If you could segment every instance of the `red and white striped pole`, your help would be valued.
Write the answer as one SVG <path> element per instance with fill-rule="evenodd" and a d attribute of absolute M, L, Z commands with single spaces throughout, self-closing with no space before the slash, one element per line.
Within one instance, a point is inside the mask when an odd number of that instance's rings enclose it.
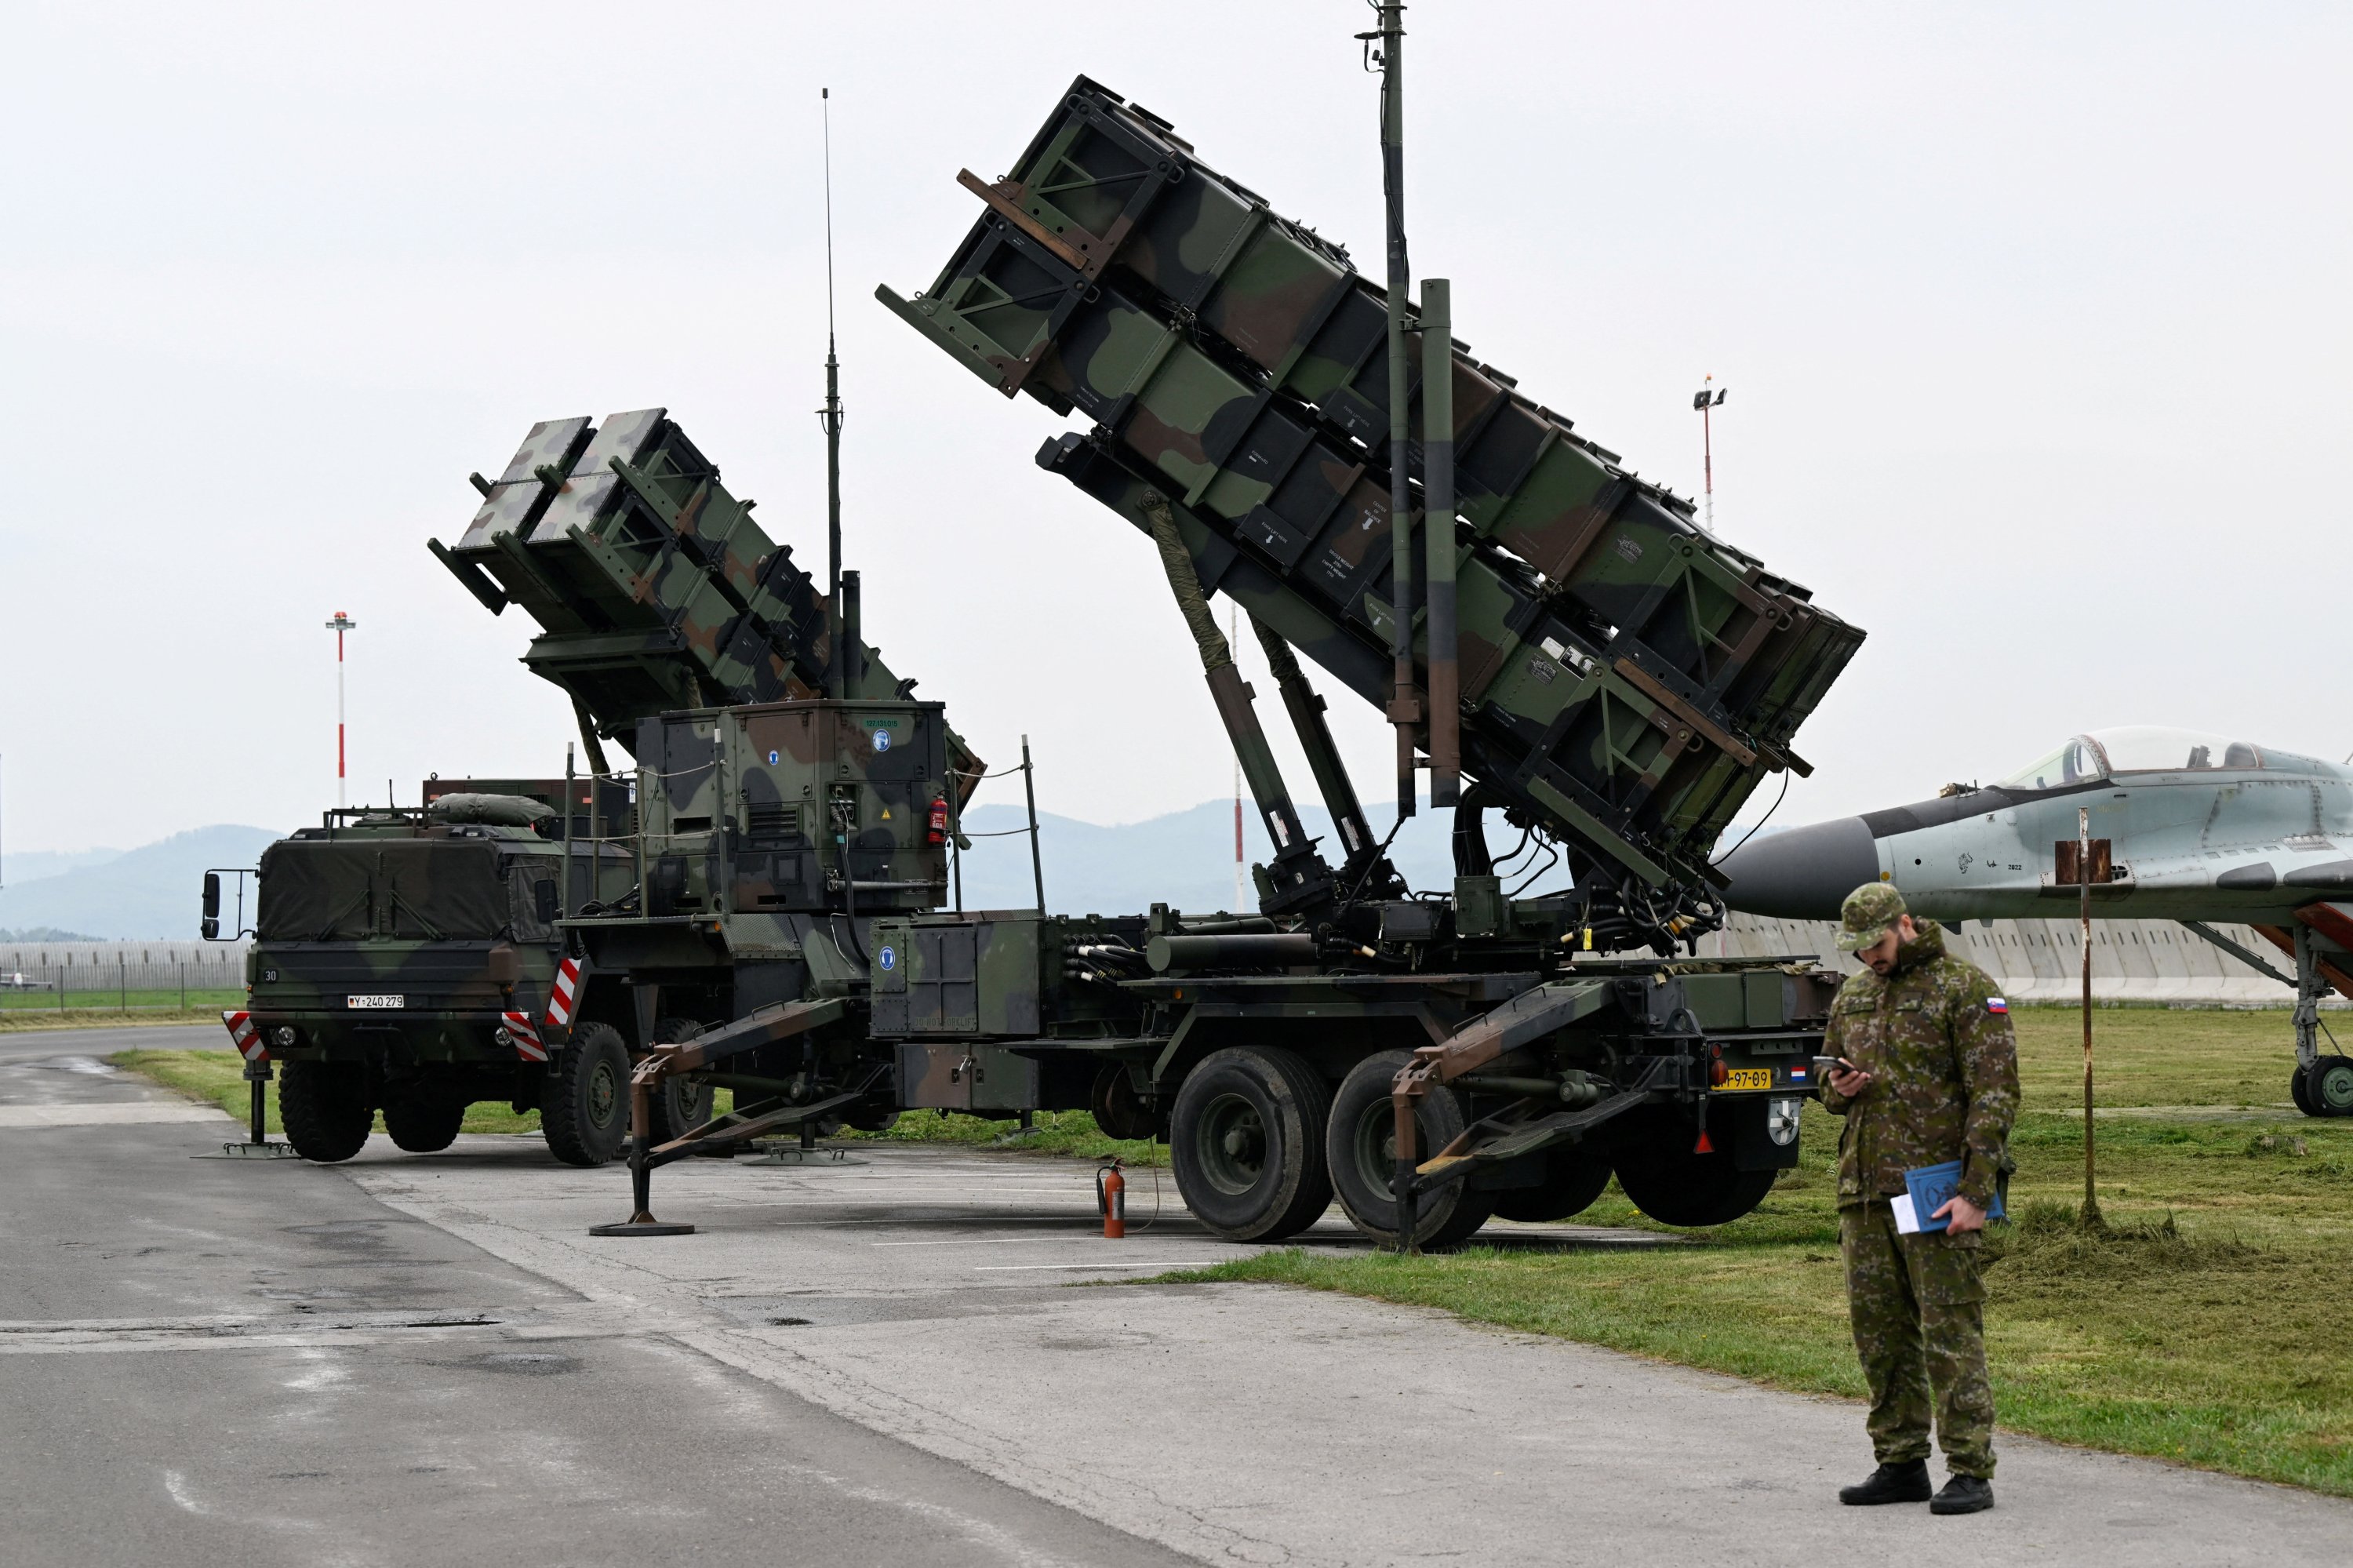
<path fill-rule="evenodd" d="M 324 626 L 336 633 L 336 647 L 338 712 L 337 735 L 338 809 L 346 806 L 346 767 L 344 677 L 344 634 L 357 624 L 339 609 Z"/>

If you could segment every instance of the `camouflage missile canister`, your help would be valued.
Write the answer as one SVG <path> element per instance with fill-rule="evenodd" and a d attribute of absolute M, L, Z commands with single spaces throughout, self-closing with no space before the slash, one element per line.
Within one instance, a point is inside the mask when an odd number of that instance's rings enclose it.
<path fill-rule="evenodd" d="M 1385 293 L 1333 246 L 1202 162 L 1167 123 L 1081 77 L 1003 181 L 962 177 L 987 208 L 929 291 L 910 300 L 878 291 L 893 311 L 1007 396 L 1024 390 L 1059 412 L 1089 415 L 1095 429 L 1050 441 L 1039 459 L 1148 532 L 1147 496 L 1166 498 L 1208 589 L 1222 589 L 1375 705 L 1390 697 L 1390 463 L 1420 456 L 1390 451 Z M 1767 770 L 1805 768 L 1788 745 L 1862 635 L 1810 602 L 1807 592 L 1694 524 L 1689 503 L 1640 480 L 1458 342 L 1451 366 L 1465 768 L 1524 816 L 1554 824 L 1595 863 L 1649 885 L 1704 883 L 1708 850 Z M 1407 344 L 1419 429 L 1419 333 Z"/>
<path fill-rule="evenodd" d="M 484 500 L 456 547 L 432 543 L 433 551 L 494 614 L 515 603 L 543 628 L 523 658 L 532 670 L 566 691 L 600 734 L 635 748 L 638 721 L 665 711 L 818 696 L 832 659 L 827 600 L 808 574 L 752 519 L 753 502 L 736 499 L 720 483 L 720 473 L 660 408 L 612 415 L 599 427 L 582 417 L 537 423 L 496 481 L 476 480 Z M 897 695 L 904 684 L 871 647 L 856 641 L 849 695 Z M 978 773 L 978 762 L 952 736 L 960 772 Z"/>

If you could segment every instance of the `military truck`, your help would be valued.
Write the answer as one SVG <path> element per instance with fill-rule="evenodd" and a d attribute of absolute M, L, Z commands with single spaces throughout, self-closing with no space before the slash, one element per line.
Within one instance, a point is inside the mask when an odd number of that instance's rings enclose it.
<path fill-rule="evenodd" d="M 434 780 L 426 783 L 422 807 L 342 809 L 267 848 L 260 858 L 246 1008 L 224 1019 L 252 1067 L 281 1067 L 280 1108 L 289 1141 L 307 1160 L 347 1160 L 367 1142 L 377 1111 L 398 1148 L 426 1153 L 449 1146 L 470 1105 L 485 1099 L 540 1112 L 549 1150 L 566 1164 L 596 1165 L 612 1159 L 624 1134 L 628 1058 L 613 1030 L 576 1005 L 582 972 L 557 923 L 566 911 L 620 895 L 633 884 L 634 865 L 621 846 L 630 810 L 626 787 L 606 780 Z M 206 874 L 205 935 L 218 937 L 219 879 Z M 569 797 L 575 808 L 565 823 L 558 805 Z"/>

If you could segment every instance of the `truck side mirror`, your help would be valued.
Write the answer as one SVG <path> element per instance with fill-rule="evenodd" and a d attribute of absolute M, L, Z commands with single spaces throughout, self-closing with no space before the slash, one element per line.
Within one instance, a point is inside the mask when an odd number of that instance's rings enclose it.
<path fill-rule="evenodd" d="M 219 915 L 221 897 L 220 880 L 217 873 L 208 872 L 204 874 L 202 888 L 202 916 L 200 932 L 204 940 L 218 940 Z"/>

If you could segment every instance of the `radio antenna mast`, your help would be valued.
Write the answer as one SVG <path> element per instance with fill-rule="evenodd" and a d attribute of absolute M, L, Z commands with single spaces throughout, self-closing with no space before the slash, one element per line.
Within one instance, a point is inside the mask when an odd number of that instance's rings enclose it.
<path fill-rule="evenodd" d="M 828 696 L 845 696 L 854 656 L 841 647 L 843 637 L 839 440 L 842 424 L 834 315 L 834 279 L 830 182 L 829 88 L 820 88 L 824 161 L 825 227 L 828 346 L 826 366 L 826 404 L 819 416 L 827 439 L 828 577 Z"/>

